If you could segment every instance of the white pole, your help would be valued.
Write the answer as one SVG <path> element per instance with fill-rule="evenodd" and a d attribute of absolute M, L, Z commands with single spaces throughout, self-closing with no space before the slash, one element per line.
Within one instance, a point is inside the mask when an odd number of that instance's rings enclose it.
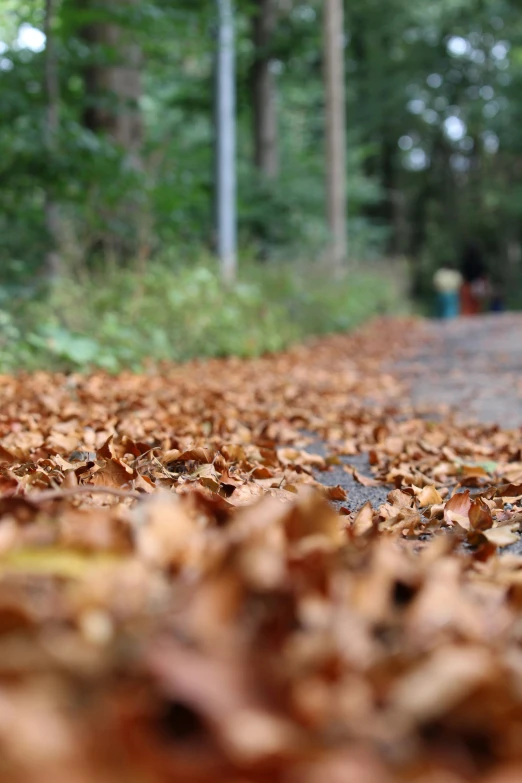
<path fill-rule="evenodd" d="M 234 20 L 232 0 L 217 0 L 218 14 L 216 131 L 217 178 L 216 199 L 217 235 L 217 245 L 224 282 L 229 283 L 235 279 L 237 268 L 237 244 L 236 125 L 235 43 Z"/>
<path fill-rule="evenodd" d="M 326 147 L 327 169 L 326 179 L 327 201 L 327 216 L 331 239 L 331 255 L 334 268 L 340 270 L 346 260 L 348 249 L 347 234 L 346 153 L 345 87 L 344 68 L 344 21 L 342 0 L 325 0 L 324 7 L 325 90 L 326 94 Z"/>

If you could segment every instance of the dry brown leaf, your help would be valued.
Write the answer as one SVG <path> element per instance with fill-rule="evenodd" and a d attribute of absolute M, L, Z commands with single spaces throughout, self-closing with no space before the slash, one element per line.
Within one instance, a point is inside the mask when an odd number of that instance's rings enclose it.
<path fill-rule="evenodd" d="M 197 527 L 196 520 L 189 515 L 188 510 L 176 495 L 169 495 L 165 493 L 152 496 L 134 509 L 133 514 L 137 547 L 140 555 L 146 562 L 163 567 L 172 566 L 178 567 L 186 563 L 190 555 L 190 543 L 197 535 Z"/>
<path fill-rule="evenodd" d="M 400 508 L 412 508 L 414 504 L 414 498 L 413 493 L 407 492 L 400 490 L 394 490 L 389 493 L 387 497 L 388 501 L 392 506 Z"/>
<path fill-rule="evenodd" d="M 361 536 L 368 532 L 373 526 L 373 509 L 371 503 L 367 502 L 360 509 L 355 516 L 351 525 L 350 530 L 355 536 Z"/>
<path fill-rule="evenodd" d="M 9 692 L 10 709 L 0 703 L 0 783 L 120 783 L 217 783 L 360 781 L 392 783 L 502 779 L 520 766 L 522 566 L 520 558 L 499 550 L 519 541 L 522 493 L 519 433 L 477 424 L 459 424 L 444 414 L 436 420 L 412 409 L 402 380 L 384 369 L 420 339 L 418 325 L 386 321 L 349 336 L 335 335 L 281 354 L 249 361 L 215 360 L 118 377 L 40 374 L 1 378 L 0 521 L 0 679 Z M 338 513 L 324 497 L 345 499 L 345 482 L 326 490 L 313 485 L 344 463 L 336 454 L 368 456 L 372 477 L 350 467 L 357 484 Z M 357 504 L 385 486 L 389 501 L 378 508 Z M 481 489 L 449 496 L 458 482 Z M 309 454 L 317 438 L 330 458 Z M 44 720 L 39 740 L 31 727 Z M 65 754 L 53 752 L 61 735 Z"/>
<path fill-rule="evenodd" d="M 118 459 L 111 459 L 99 466 L 99 469 L 92 476 L 92 484 L 95 486 L 103 486 L 120 488 L 130 486 L 132 481 L 136 476 L 136 472 L 125 463 Z"/>
<path fill-rule="evenodd" d="M 390 701 L 393 709 L 413 721 L 424 723 L 438 719 L 442 715 L 449 712 L 480 687 L 491 682 L 498 675 L 491 653 L 480 647 L 466 647 L 448 646 L 443 647 L 399 680 L 391 692 Z"/>
<path fill-rule="evenodd" d="M 324 493 L 329 500 L 338 501 L 343 501 L 347 499 L 348 493 L 344 488 L 339 485 L 331 487 L 326 487 Z"/>
<path fill-rule="evenodd" d="M 348 468 L 349 472 L 351 472 L 355 480 L 361 485 L 366 487 L 370 487 L 379 486 L 379 482 L 372 478 L 364 475 L 354 468 Z"/>
<path fill-rule="evenodd" d="M 520 535 L 514 532 L 509 524 L 508 526 L 501 526 L 485 530 L 482 532 L 488 541 L 499 547 L 505 547 L 520 541 Z"/>
<path fill-rule="evenodd" d="M 484 531 L 492 527 L 494 522 L 490 507 L 488 505 L 483 499 L 479 498 L 472 502 L 469 511 L 469 520 L 472 530 L 479 531 Z"/>
<path fill-rule="evenodd" d="M 440 494 L 437 490 L 433 485 L 429 485 L 422 488 L 422 489 L 417 496 L 417 501 L 420 508 L 422 508 L 433 505 L 438 505 L 442 503 L 442 498 Z"/>
<path fill-rule="evenodd" d="M 472 502 L 470 496 L 469 490 L 459 493 L 455 493 L 446 503 L 444 507 L 444 519 L 449 526 L 456 523 L 468 530 L 470 525 L 469 514 Z"/>

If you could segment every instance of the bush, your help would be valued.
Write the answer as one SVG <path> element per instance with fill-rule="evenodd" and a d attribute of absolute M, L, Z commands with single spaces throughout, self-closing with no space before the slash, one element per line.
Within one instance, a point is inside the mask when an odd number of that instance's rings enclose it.
<path fill-rule="evenodd" d="M 194 357 L 211 357 L 231 355 L 246 357 L 277 351 L 305 337 L 350 329 L 374 314 L 396 310 L 401 300 L 398 283 L 380 272 L 353 272 L 333 281 L 320 269 L 295 265 L 247 265 L 242 267 L 239 282 L 229 290 L 221 285 L 215 263 L 201 262 L 191 266 L 169 265 L 165 261 L 151 263 L 145 271 L 115 269 L 81 279 L 63 279 L 48 291 L 40 291 L 30 297 L 22 292 L 0 298 L 0 371 L 41 368 L 72 370 L 99 367 L 114 372 L 126 367 L 138 370 L 146 364 L 167 360 L 184 361 Z"/>

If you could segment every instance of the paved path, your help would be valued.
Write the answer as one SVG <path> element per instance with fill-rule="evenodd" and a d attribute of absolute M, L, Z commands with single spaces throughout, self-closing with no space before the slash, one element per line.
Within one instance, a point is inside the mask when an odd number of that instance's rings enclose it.
<path fill-rule="evenodd" d="M 427 322 L 425 329 L 425 340 L 416 355 L 400 363 L 396 369 L 409 381 L 413 405 L 427 411 L 436 410 L 454 412 L 460 420 L 476 420 L 486 423 L 497 423 L 505 428 L 522 427 L 522 314 L 503 314 L 461 319 L 449 322 Z"/>
<path fill-rule="evenodd" d="M 453 414 L 462 421 L 476 420 L 486 423 L 496 423 L 505 428 L 522 427 L 522 314 L 504 314 L 461 319 L 450 322 L 428 321 L 423 328 L 422 339 L 418 347 L 389 369 L 406 380 L 414 407 L 435 418 Z M 322 483 L 332 486 L 340 485 L 350 492 L 347 505 L 354 510 L 370 499 L 375 508 L 385 501 L 390 487 L 362 487 L 340 466 L 325 473 L 318 472 L 316 476 Z M 354 465 L 364 474 L 371 476 L 366 456 L 343 458 L 344 463 Z M 308 448 L 313 453 L 324 454 L 330 450 L 318 441 Z M 511 549 L 522 553 L 522 543 Z"/>

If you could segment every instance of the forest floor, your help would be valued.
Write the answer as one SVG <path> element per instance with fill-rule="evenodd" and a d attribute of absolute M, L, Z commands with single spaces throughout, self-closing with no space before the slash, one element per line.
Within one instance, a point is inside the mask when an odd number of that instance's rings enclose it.
<path fill-rule="evenodd" d="M 373 322 L 353 335 L 328 337 L 264 359 L 200 361 L 138 376 L 30 374 L 0 377 L 0 779 L 4 783 L 217 783 L 394 783 L 513 783 L 522 779 L 522 558 L 518 555 L 522 525 L 522 342 L 522 316 L 506 315 L 443 323 L 390 319 Z"/>

